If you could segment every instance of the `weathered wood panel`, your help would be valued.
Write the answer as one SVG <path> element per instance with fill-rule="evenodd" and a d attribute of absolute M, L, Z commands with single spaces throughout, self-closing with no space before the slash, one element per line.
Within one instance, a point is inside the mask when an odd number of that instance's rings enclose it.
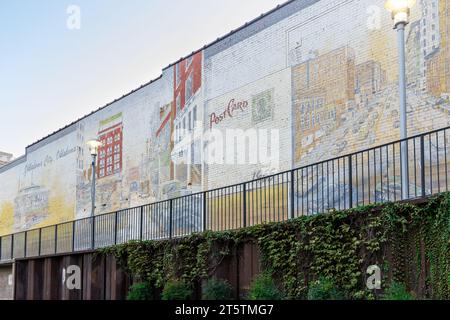
<path fill-rule="evenodd" d="M 13 283 L 12 279 L 13 271 L 13 266 L 10 264 L 6 265 L 0 265 L 0 300 L 12 300 L 13 298 Z"/>
<path fill-rule="evenodd" d="M 118 264 L 115 258 L 111 256 L 105 257 L 98 256 L 91 252 L 74 254 L 50 256 L 42 258 L 28 259 L 23 259 L 15 261 L 15 269 L 16 289 L 14 298 L 18 300 L 116 300 L 121 300 L 125 299 L 131 282 L 130 277 L 121 268 Z M 69 289 L 68 284 L 68 279 L 71 275 L 68 271 L 69 266 L 78 266 L 80 270 L 81 289 Z"/>
<path fill-rule="evenodd" d="M 132 281 L 131 276 L 124 272 L 114 257 L 96 255 L 92 252 L 85 252 L 76 254 L 48 256 L 43 258 L 27 259 L 20 259 L 15 262 L 16 274 L 15 299 L 22 300 L 125 300 Z M 257 245 L 251 244 L 245 244 L 241 248 L 237 248 L 231 256 L 222 261 L 218 261 L 211 276 L 228 280 L 235 289 L 235 298 L 242 297 L 246 294 L 253 279 L 260 272 L 259 251 Z M 81 273 L 81 290 L 67 288 L 68 266 L 79 266 Z M 196 297 L 201 299 L 201 285 L 196 284 Z M 63 282 L 63 274 L 66 270 L 65 282 Z"/>

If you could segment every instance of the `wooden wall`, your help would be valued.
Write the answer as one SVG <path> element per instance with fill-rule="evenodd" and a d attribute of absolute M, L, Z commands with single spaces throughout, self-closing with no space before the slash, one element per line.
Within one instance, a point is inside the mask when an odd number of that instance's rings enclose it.
<path fill-rule="evenodd" d="M 106 257 L 96 256 L 91 252 L 77 254 L 56 256 L 49 256 L 44 258 L 34 259 L 24 259 L 15 261 L 15 300 L 21 300 L 120 300 L 125 298 L 130 283 L 130 279 L 122 270 L 113 257 Z M 63 270 L 71 265 L 76 265 L 80 267 L 81 271 L 81 290 L 76 289 L 69 290 L 63 280 Z"/>
<path fill-rule="evenodd" d="M 3 264 L 1 265 L 0 266 L 0 300 L 12 300 L 13 298 L 13 283 L 10 283 L 10 277 L 13 273 L 13 265 L 11 264 Z"/>
<path fill-rule="evenodd" d="M 80 253 L 67 255 L 49 256 L 43 258 L 15 260 L 15 299 L 20 300 L 124 300 L 132 281 L 131 277 L 123 271 L 113 256 L 95 256 L 93 252 Z M 257 246 L 250 244 L 246 244 L 236 250 L 232 256 L 222 262 L 215 271 L 214 276 L 228 280 L 235 289 L 235 298 L 242 297 L 246 294 L 254 277 L 260 273 L 260 256 Z M 76 265 L 80 267 L 82 276 L 81 290 L 69 290 L 63 282 L 63 270 L 71 265 Z M 194 284 L 197 289 L 196 298 L 201 298 L 200 284 Z"/>

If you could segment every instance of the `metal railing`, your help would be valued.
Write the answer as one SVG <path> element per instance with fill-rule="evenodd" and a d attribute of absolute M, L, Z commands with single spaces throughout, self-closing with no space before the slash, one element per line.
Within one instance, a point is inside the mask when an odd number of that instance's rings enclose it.
<path fill-rule="evenodd" d="M 132 240 L 159 240 L 185 236 L 195 232 L 210 230 L 221 231 L 236 229 L 268 222 L 285 221 L 299 216 L 323 213 L 331 209 L 341 210 L 367 204 L 401 200 L 402 190 L 402 177 L 401 158 L 402 152 L 407 152 L 408 161 L 407 174 L 409 179 L 408 198 L 424 197 L 449 190 L 448 164 L 450 136 L 449 127 L 409 138 L 276 174 L 242 183 L 124 210 L 0 237 L 0 261 L 7 261 L 17 258 L 31 257 L 90 250 L 123 243 Z"/>

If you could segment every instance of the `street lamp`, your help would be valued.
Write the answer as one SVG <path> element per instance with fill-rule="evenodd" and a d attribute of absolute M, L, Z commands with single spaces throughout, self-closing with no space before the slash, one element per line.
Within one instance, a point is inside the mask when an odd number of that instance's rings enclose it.
<path fill-rule="evenodd" d="M 92 175 L 91 196 L 91 200 L 92 204 L 91 215 L 93 218 L 95 211 L 95 199 L 96 169 L 96 160 L 98 153 L 98 149 L 103 145 L 100 141 L 96 140 L 91 140 L 87 142 L 92 158 Z"/>
<path fill-rule="evenodd" d="M 414 6 L 416 1 L 414 0 L 388 0 L 385 5 L 386 9 L 390 12 L 392 13 L 392 18 L 394 21 L 395 27 L 396 29 L 399 24 L 407 25 L 409 22 L 410 11 L 413 6 Z"/>
<path fill-rule="evenodd" d="M 405 26 L 409 23 L 410 11 L 415 4 L 415 0 L 388 0 L 385 5 L 386 9 L 392 14 L 392 18 L 394 21 L 394 27 L 397 31 L 398 36 L 399 84 L 400 114 L 400 136 L 401 140 L 407 139 L 408 135 L 407 130 L 407 118 L 406 95 L 406 74 L 405 51 Z M 401 142 L 401 161 L 402 199 L 407 199 L 409 195 L 408 155 L 407 145 L 408 143 L 406 140 Z"/>

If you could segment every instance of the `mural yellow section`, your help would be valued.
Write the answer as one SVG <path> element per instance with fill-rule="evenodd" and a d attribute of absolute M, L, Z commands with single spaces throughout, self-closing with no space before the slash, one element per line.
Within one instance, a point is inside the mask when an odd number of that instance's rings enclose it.
<path fill-rule="evenodd" d="M 254 183 L 254 185 L 249 184 L 246 186 L 252 189 L 246 191 L 246 214 L 245 225 L 250 226 L 262 223 L 278 222 L 287 220 L 289 216 L 289 199 L 288 201 L 289 189 L 288 182 L 275 181 L 280 177 L 276 177 L 273 179 L 269 178 Z M 244 205 L 243 207 L 244 199 L 242 189 L 229 190 L 229 194 L 219 192 L 210 194 L 207 203 L 207 209 L 209 220 L 207 223 L 207 228 L 214 231 L 219 231 L 233 229 L 238 229 L 244 227 Z"/>
<path fill-rule="evenodd" d="M 10 202 L 5 202 L 1 205 L 0 210 L 0 236 L 5 235 L 12 233 L 14 221 L 14 208 L 12 203 Z"/>

